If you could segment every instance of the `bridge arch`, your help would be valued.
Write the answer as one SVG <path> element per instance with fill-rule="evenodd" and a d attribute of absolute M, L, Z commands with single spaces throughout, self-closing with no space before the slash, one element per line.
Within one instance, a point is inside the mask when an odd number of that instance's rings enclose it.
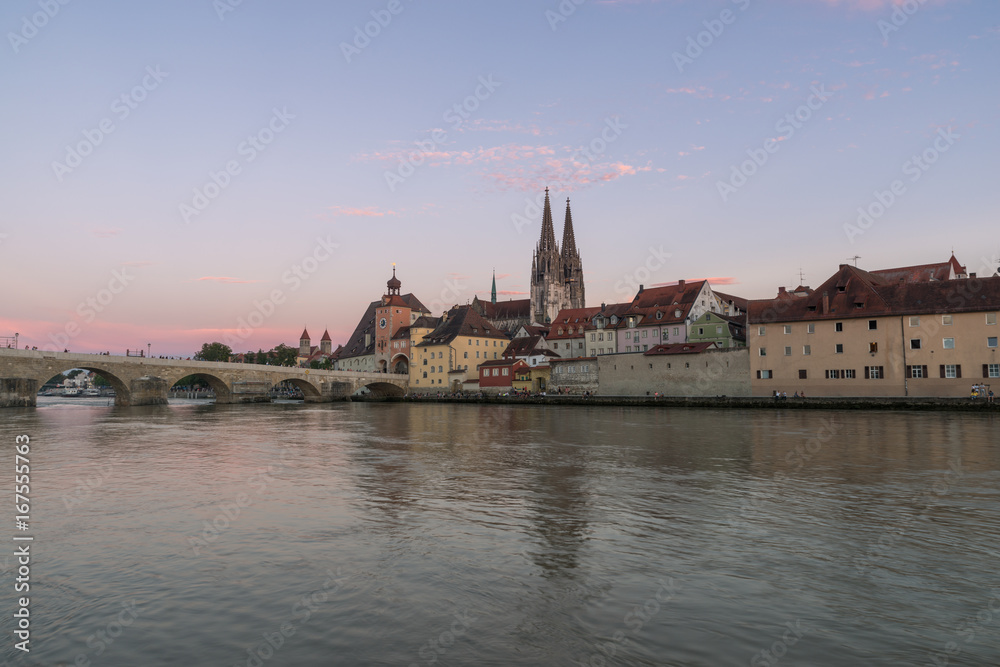
<path fill-rule="evenodd" d="M 404 389 L 396 384 L 389 382 L 376 381 L 364 385 L 371 393 L 372 397 L 378 398 L 402 396 L 405 395 Z"/>
<path fill-rule="evenodd" d="M 216 375 L 206 372 L 197 372 L 178 376 L 168 377 L 166 380 L 168 384 L 167 388 L 168 392 L 182 380 L 189 377 L 206 382 L 215 393 L 216 403 L 222 404 L 232 402 L 232 392 L 228 382 Z"/>
<path fill-rule="evenodd" d="M 301 391 L 306 402 L 319 399 L 322 395 L 321 391 L 311 382 L 299 377 L 284 377 L 276 379 L 273 386 L 286 382 L 296 387 Z"/>
<path fill-rule="evenodd" d="M 70 371 L 77 369 L 95 373 L 108 381 L 115 391 L 115 405 L 130 405 L 131 401 L 131 389 L 130 385 L 118 375 L 98 365 L 84 364 L 86 365 L 68 365 L 68 367 L 50 374 L 47 370 L 44 377 L 37 377 L 39 389 L 52 378 Z"/>

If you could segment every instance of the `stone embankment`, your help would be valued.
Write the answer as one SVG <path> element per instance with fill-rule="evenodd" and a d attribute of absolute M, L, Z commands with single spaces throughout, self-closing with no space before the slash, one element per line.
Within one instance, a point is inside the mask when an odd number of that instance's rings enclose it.
<path fill-rule="evenodd" d="M 680 397 L 612 396 L 486 396 L 472 395 L 468 396 L 446 395 L 442 396 L 415 396 L 380 398 L 352 397 L 355 401 L 420 403 L 427 402 L 492 404 L 505 405 L 548 405 L 658 407 L 758 409 L 880 410 L 911 411 L 931 411 L 935 410 L 977 412 L 1000 412 L 1000 404 L 966 398 L 896 397 L 874 397 L 856 398 L 842 397 L 820 398 L 792 398 L 777 400 L 770 397 Z"/>

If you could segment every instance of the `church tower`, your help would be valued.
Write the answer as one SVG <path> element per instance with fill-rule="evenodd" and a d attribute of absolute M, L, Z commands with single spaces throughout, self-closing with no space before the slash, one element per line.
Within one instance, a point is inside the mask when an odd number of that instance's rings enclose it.
<path fill-rule="evenodd" d="M 568 308 L 585 308 L 585 300 L 582 262 L 576 245 L 569 198 L 567 198 L 561 257 L 563 266 L 563 276 L 565 288 L 565 297 L 568 302 Z"/>
<path fill-rule="evenodd" d="M 582 263 L 577 249 L 568 200 L 562 253 L 556 243 L 548 187 L 545 195 L 541 235 L 534 254 L 531 272 L 531 316 L 533 321 L 542 324 L 553 322 L 560 309 L 584 307 L 584 296 Z"/>
<path fill-rule="evenodd" d="M 299 357 L 308 357 L 311 353 L 311 339 L 306 328 L 305 327 L 300 338 Z"/>

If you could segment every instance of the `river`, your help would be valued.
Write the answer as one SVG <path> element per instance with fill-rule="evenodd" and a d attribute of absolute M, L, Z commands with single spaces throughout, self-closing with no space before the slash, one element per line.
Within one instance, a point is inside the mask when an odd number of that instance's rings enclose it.
<path fill-rule="evenodd" d="M 311 665 L 997 665 L 1000 654 L 1000 421 L 988 415 L 917 413 L 364 403 L 229 406 L 180 401 L 167 406 L 121 409 L 98 399 L 41 399 L 37 409 L 7 409 L 0 415 L 0 439 L 8 445 L 8 479 L 13 479 L 15 437 L 30 435 L 31 490 L 30 654 L 14 648 L 12 613 L 3 613 L 3 658 L 11 665 L 232 666 Z M 15 610 L 13 546 L 3 557 L 6 609 Z"/>

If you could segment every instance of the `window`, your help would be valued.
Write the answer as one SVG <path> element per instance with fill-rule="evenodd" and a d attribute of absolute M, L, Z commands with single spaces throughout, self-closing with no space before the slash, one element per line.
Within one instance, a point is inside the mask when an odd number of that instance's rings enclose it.
<path fill-rule="evenodd" d="M 986 325 L 997 325 L 997 313 L 985 313 L 986 321 Z"/>
<path fill-rule="evenodd" d="M 811 355 L 811 346 L 809 345 L 804 345 L 803 348 L 803 355 L 807 355 L 805 356 Z"/>
<path fill-rule="evenodd" d="M 628 352 L 632 352 L 632 346 L 628 345 L 630 346 L 626 346 L 626 351 Z"/>
<path fill-rule="evenodd" d="M 476 346 L 479 346 L 480 344 L 480 339 L 476 339 Z"/>
<path fill-rule="evenodd" d="M 987 340 L 987 346 L 990 348 L 996 348 L 998 345 L 998 337 L 988 337 Z"/>
<path fill-rule="evenodd" d="M 791 325 L 783 325 L 783 333 L 787 335 L 787 334 L 791 334 L 792 330 L 792 329 Z"/>
<path fill-rule="evenodd" d="M 815 333 L 815 323 L 811 323 L 807 325 L 807 334 L 811 334 Z"/>
<path fill-rule="evenodd" d="M 502 371 L 502 375 L 504 376 L 508 376 L 509 374 L 509 369 L 507 368 L 503 368 Z"/>
<path fill-rule="evenodd" d="M 791 356 L 792 354 L 792 347 L 790 346 L 785 346 L 784 349 L 784 356 Z"/>
<path fill-rule="evenodd" d="M 883 366 L 865 366 L 865 379 L 883 379 L 885 378 Z"/>
<path fill-rule="evenodd" d="M 942 379 L 943 378 L 954 379 L 961 378 L 960 365 L 948 364 L 950 365 L 940 365 Z"/>
<path fill-rule="evenodd" d="M 652 331 L 652 337 L 658 337 L 658 329 L 655 329 L 655 327 Z"/>
<path fill-rule="evenodd" d="M 841 354 L 844 352 L 844 348 L 843 344 L 836 344 L 836 348 L 835 351 L 837 354 Z"/>
<path fill-rule="evenodd" d="M 424 379 L 425 377 L 425 380 L 428 376 L 426 371 L 424 371 L 422 375 Z"/>
<path fill-rule="evenodd" d="M 758 329 L 758 335 L 762 335 L 760 336 L 766 335 L 766 327 L 764 326 L 759 326 Z"/>
<path fill-rule="evenodd" d="M 766 348 L 762 347 L 760 348 L 759 349 L 759 356 L 764 357 L 762 356 L 766 356 Z"/>
<path fill-rule="evenodd" d="M 868 325 L 868 329 L 871 330 L 877 330 L 877 320 L 869 320 Z"/>
<path fill-rule="evenodd" d="M 913 365 L 906 367 L 906 377 L 909 378 L 919 379 L 928 377 L 927 365 Z"/>
<path fill-rule="evenodd" d="M 919 316 L 910 316 L 909 319 L 909 326 L 912 327 L 918 327 L 920 324 L 920 320 Z"/>
<path fill-rule="evenodd" d="M 598 334 L 598 339 L 599 341 L 603 341 L 604 339 L 604 335 L 605 334 L 602 333 Z M 654 329 L 654 336 L 655 334 L 656 333 Z"/>
<path fill-rule="evenodd" d="M 757 379 L 772 379 L 773 375 L 771 370 L 757 370 Z"/>
<path fill-rule="evenodd" d="M 443 372 L 443 368 L 442 366 L 438 366 L 438 372 Z"/>
<path fill-rule="evenodd" d="M 842 332 L 843 330 L 843 322 L 836 322 L 835 325 L 835 331 L 838 332 Z"/>
<path fill-rule="evenodd" d="M 468 351 L 465 351 L 464 354 L 464 358 L 466 358 L 466 360 L 469 356 Z"/>
<path fill-rule="evenodd" d="M 423 365 L 427 365 L 427 359 L 425 359 L 427 358 L 423 359 Z"/>
<path fill-rule="evenodd" d="M 953 316 L 951 315 L 943 315 L 942 318 L 942 325 L 949 326 L 953 324 Z"/>
<path fill-rule="evenodd" d="M 954 349 L 955 345 L 954 338 L 943 338 L 943 349 Z"/>
<path fill-rule="evenodd" d="M 855 372 L 853 369 L 842 370 L 842 376 L 846 379 L 853 379 L 856 377 Z"/>
<path fill-rule="evenodd" d="M 594 342 L 596 339 L 596 334 L 591 332 L 590 337 L 591 342 Z"/>
<path fill-rule="evenodd" d="M 480 358 L 480 352 L 478 351 L 476 351 L 476 357 L 477 359 Z"/>
<path fill-rule="evenodd" d="M 698 333 L 699 335 L 703 335 L 704 333 L 704 329 L 703 327 L 699 327 L 698 329 Z"/>
<path fill-rule="evenodd" d="M 614 339 L 614 332 L 608 332 L 608 341 L 613 341 Z"/>
<path fill-rule="evenodd" d="M 631 333 L 630 331 L 626 331 L 625 335 L 626 339 L 631 339 Z"/>
<path fill-rule="evenodd" d="M 913 350 L 917 350 L 921 349 L 921 339 L 910 339 L 910 349 Z"/>
<path fill-rule="evenodd" d="M 873 354 L 878 352 L 878 343 L 876 342 L 871 342 L 869 345 L 869 353 Z"/>
<path fill-rule="evenodd" d="M 648 331 L 644 329 L 642 332 L 642 338 L 647 338 L 648 336 Z"/>
<path fill-rule="evenodd" d="M 716 326 L 716 333 L 717 335 L 722 334 L 722 326 L 720 325 L 718 326 Z"/>
<path fill-rule="evenodd" d="M 674 327 L 673 330 L 673 334 L 674 336 L 678 336 L 679 334 L 679 329 L 678 327 Z"/>
<path fill-rule="evenodd" d="M 826 370 L 825 373 L 826 379 L 840 379 L 840 370 Z"/>
<path fill-rule="evenodd" d="M 798 371 L 798 375 L 799 379 L 807 379 L 807 370 L 802 369 Z"/>
<path fill-rule="evenodd" d="M 1000 364 L 986 364 L 985 367 L 986 372 L 985 376 L 991 378 L 1000 378 Z"/>

